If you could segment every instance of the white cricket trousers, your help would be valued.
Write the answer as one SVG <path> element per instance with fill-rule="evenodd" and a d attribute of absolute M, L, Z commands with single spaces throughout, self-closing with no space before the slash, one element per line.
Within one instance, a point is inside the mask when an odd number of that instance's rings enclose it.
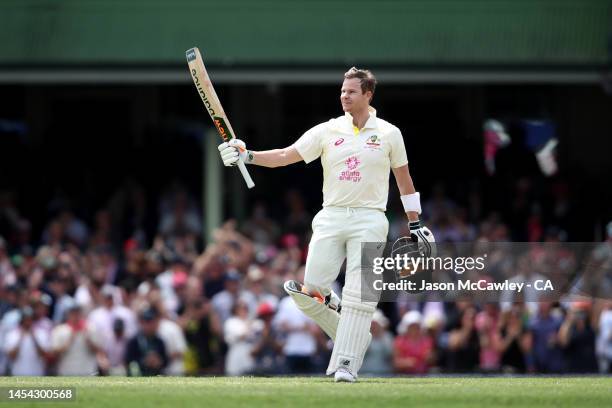
<path fill-rule="evenodd" d="M 348 289 L 353 293 L 361 293 L 361 244 L 365 242 L 386 242 L 389 224 L 384 212 L 378 209 L 337 207 L 327 206 L 318 212 L 312 222 L 313 234 L 309 246 L 305 269 L 304 283 L 309 293 L 318 292 L 324 297 L 330 293 L 332 284 L 339 274 L 343 261 L 347 259 L 345 283 L 343 292 Z"/>

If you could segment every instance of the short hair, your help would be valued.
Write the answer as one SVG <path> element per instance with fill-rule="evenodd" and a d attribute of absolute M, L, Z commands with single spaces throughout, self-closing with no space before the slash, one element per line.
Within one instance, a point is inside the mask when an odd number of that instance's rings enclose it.
<path fill-rule="evenodd" d="M 351 67 L 344 75 L 344 79 L 351 79 L 355 78 L 360 79 L 362 93 L 369 91 L 371 91 L 373 95 L 374 93 L 377 82 L 376 78 L 369 70 L 359 69 L 355 67 Z"/>

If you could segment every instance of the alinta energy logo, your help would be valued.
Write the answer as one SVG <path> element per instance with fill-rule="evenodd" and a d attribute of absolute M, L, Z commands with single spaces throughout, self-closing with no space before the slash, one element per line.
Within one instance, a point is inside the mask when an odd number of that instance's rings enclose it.
<path fill-rule="evenodd" d="M 361 176 L 360 171 L 356 170 L 361 162 L 356 156 L 352 156 L 345 160 L 346 167 L 347 165 L 347 170 L 342 171 L 339 177 L 339 181 L 347 181 L 358 182 L 361 180 Z"/>
<path fill-rule="evenodd" d="M 359 159 L 355 156 L 350 156 L 345 162 L 346 165 L 349 170 L 355 170 L 358 166 L 360 163 Z"/>

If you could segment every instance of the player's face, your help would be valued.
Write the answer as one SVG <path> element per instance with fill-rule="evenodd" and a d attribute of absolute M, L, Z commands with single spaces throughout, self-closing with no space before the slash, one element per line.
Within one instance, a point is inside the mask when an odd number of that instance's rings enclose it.
<path fill-rule="evenodd" d="M 341 98 L 340 96 L 343 111 L 351 113 L 361 111 L 365 109 L 369 106 L 371 91 L 362 92 L 360 79 L 356 78 L 345 79 L 342 85 L 341 92 Z"/>

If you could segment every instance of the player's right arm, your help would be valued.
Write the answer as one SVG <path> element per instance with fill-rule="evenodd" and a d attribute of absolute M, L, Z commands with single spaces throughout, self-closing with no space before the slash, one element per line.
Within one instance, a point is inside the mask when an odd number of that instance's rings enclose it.
<path fill-rule="evenodd" d="M 252 164 L 270 168 L 286 166 L 304 160 L 293 145 L 282 149 L 277 149 L 262 151 L 257 151 L 247 150 L 244 142 L 238 139 L 234 139 L 229 142 L 222 143 L 218 148 L 222 159 L 225 166 L 235 166 L 238 160 L 242 160 L 245 164 Z"/>
<path fill-rule="evenodd" d="M 253 158 L 250 164 L 253 164 L 271 168 L 276 167 L 286 166 L 303 160 L 296 148 L 293 145 L 282 149 L 277 149 L 262 151 L 251 151 Z"/>
<path fill-rule="evenodd" d="M 266 167 L 277 167 L 286 166 L 301 161 L 308 163 L 320 157 L 323 150 L 323 145 L 322 141 L 324 136 L 328 131 L 328 123 L 323 123 L 313 127 L 306 132 L 292 145 L 282 149 L 278 149 L 262 151 L 251 151 L 247 150 L 245 143 L 238 139 L 233 139 L 226 143 L 222 143 L 219 147 L 220 154 L 225 166 L 235 166 L 240 159 L 246 164 L 254 164 Z"/>

